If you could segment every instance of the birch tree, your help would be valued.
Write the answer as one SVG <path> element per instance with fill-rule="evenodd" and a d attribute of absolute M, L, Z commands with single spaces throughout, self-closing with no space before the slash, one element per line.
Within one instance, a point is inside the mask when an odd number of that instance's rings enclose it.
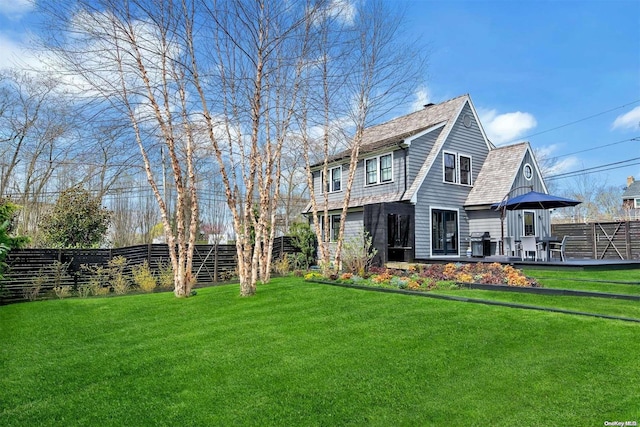
<path fill-rule="evenodd" d="M 167 242 L 174 276 L 174 294 L 179 297 L 189 296 L 193 283 L 191 271 L 198 215 L 196 179 L 193 166 L 194 133 L 188 96 L 187 68 L 188 58 L 184 57 L 184 29 L 189 18 L 184 12 L 183 4 L 174 2 L 89 0 L 72 2 L 44 2 L 39 5 L 49 14 L 52 30 L 46 47 L 55 54 L 51 66 L 59 70 L 78 93 L 77 101 L 96 113 L 95 120 L 99 122 L 99 111 L 108 116 L 120 115 L 130 120 L 131 138 L 138 146 L 147 178 L 159 208 Z M 175 231 L 172 226 L 163 192 L 159 185 L 157 161 L 160 146 L 168 152 L 172 182 L 176 190 Z M 188 198 L 190 215 L 187 221 L 185 213 Z"/>
<path fill-rule="evenodd" d="M 175 276 L 175 295 L 184 297 L 190 293 L 192 256 L 199 216 L 195 154 L 197 146 L 206 140 L 213 148 L 235 232 L 241 295 L 254 295 L 258 280 L 269 281 L 272 243 L 275 231 L 276 205 L 281 169 L 280 158 L 296 107 L 309 37 L 317 5 L 313 2 L 252 1 L 228 0 L 212 1 L 78 0 L 61 5 L 57 2 L 44 3 L 54 31 L 48 41 L 69 82 L 78 88 L 90 108 L 97 108 L 95 99 L 100 99 L 111 115 L 117 112 L 129 119 L 133 138 L 138 145 L 147 176 L 160 210 Z M 168 155 L 175 194 L 175 230 L 171 228 L 166 200 L 158 183 L 157 150 L 161 146 Z"/>
<path fill-rule="evenodd" d="M 322 101 L 323 110 L 315 111 L 306 104 L 302 107 L 302 129 L 309 129 L 308 116 L 320 115 L 322 125 L 321 148 L 321 195 L 317 195 L 313 186 L 312 161 L 309 155 L 305 155 L 307 181 L 309 186 L 314 228 L 319 242 L 319 256 L 326 273 L 331 262 L 335 268 L 339 268 L 341 262 L 345 225 L 359 155 L 365 128 L 413 95 L 413 90 L 420 86 L 425 65 L 425 55 L 413 44 L 400 37 L 402 14 L 384 2 L 375 0 L 356 10 L 345 10 L 338 7 L 349 7 L 344 3 L 325 9 L 321 19 L 321 55 L 315 72 L 323 90 L 318 96 Z M 332 141 L 345 141 L 350 156 L 334 256 L 332 261 L 329 247 L 328 161 L 332 151 Z M 310 152 L 312 147 L 309 134 L 303 132 L 305 151 Z M 345 21 L 345 14 L 351 18 Z M 322 218 L 317 217 L 322 212 Z"/>

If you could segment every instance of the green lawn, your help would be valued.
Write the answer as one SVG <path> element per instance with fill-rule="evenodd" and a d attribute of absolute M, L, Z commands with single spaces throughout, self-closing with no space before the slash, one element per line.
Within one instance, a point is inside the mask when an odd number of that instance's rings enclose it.
<path fill-rule="evenodd" d="M 601 426 L 606 421 L 640 420 L 640 402 L 637 398 L 639 324 L 626 322 L 447 301 L 335 287 L 288 278 L 260 287 L 255 298 L 239 298 L 237 285 L 200 289 L 196 297 L 181 300 L 168 293 L 107 298 L 55 300 L 0 306 L 0 425 L 51 425 L 253 425 L 304 426 L 327 425 L 534 425 Z"/>

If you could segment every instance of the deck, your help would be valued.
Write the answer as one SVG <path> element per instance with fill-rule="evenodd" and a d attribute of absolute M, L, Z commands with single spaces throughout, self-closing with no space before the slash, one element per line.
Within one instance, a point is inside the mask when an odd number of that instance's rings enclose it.
<path fill-rule="evenodd" d="M 517 257 L 500 256 L 478 257 L 435 257 L 427 259 L 420 259 L 412 263 L 400 262 L 390 262 L 385 265 L 391 268 L 405 268 L 411 264 L 457 263 L 476 263 L 481 262 L 488 263 L 499 262 L 497 263 L 512 265 L 517 268 L 556 269 L 572 269 L 584 271 L 623 270 L 627 270 L 640 269 L 640 260 L 602 259 L 598 260 L 594 259 L 567 259 L 564 261 L 557 260 L 547 261 L 524 261 Z"/>

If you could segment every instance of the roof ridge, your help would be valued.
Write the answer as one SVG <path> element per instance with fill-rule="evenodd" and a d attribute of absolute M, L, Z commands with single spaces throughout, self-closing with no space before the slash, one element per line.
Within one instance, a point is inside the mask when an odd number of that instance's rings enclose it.
<path fill-rule="evenodd" d="M 389 123 L 401 118 L 407 118 L 413 115 L 416 115 L 420 113 L 424 113 L 424 111 L 433 107 L 438 107 L 451 102 L 459 99 L 460 98 L 467 97 L 470 95 L 468 94 L 463 94 L 450 99 L 429 105 L 422 108 L 418 110 L 402 115 L 397 116 L 386 121 L 381 123 L 370 126 L 364 129 L 368 131 L 377 127 L 386 125 Z"/>

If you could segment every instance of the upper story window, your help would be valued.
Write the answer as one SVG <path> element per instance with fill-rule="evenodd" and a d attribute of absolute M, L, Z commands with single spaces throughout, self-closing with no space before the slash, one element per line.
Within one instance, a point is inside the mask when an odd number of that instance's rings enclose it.
<path fill-rule="evenodd" d="M 321 187 L 325 184 L 325 192 L 337 192 L 342 190 L 342 166 L 336 166 L 338 167 L 328 168 L 328 179 L 325 183 L 323 177 L 324 176 L 323 171 L 320 171 L 320 175 Z"/>
<path fill-rule="evenodd" d="M 640 209 L 640 198 L 635 198 L 634 201 L 634 208 L 638 209 L 639 207 Z"/>
<path fill-rule="evenodd" d="M 392 153 L 387 154 L 371 158 L 365 160 L 365 185 L 374 185 L 374 184 L 390 182 L 393 180 L 393 162 Z"/>
<path fill-rule="evenodd" d="M 341 191 L 341 184 L 342 176 L 341 178 L 342 172 L 342 166 L 337 166 L 339 167 L 331 168 L 330 171 L 330 191 L 333 192 Z"/>
<path fill-rule="evenodd" d="M 531 165 L 527 163 L 526 165 L 525 163 L 523 170 L 524 176 L 527 180 L 531 180 L 533 176 L 533 170 Z"/>
<path fill-rule="evenodd" d="M 443 181 L 449 183 L 455 183 L 465 185 L 472 185 L 472 158 L 469 156 L 451 152 L 443 152 Z"/>

